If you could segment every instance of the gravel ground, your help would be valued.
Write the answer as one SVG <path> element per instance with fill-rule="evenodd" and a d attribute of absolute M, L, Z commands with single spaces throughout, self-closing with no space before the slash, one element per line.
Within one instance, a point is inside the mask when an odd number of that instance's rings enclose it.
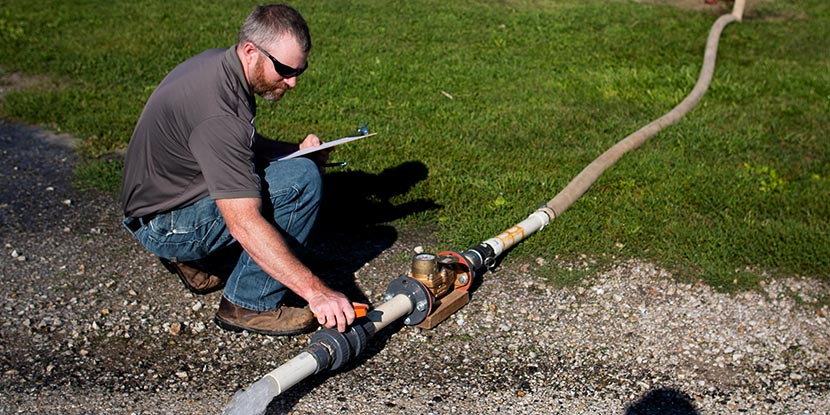
<path fill-rule="evenodd" d="M 549 287 L 533 272 L 543 263 L 582 268 L 585 264 L 560 264 L 553 253 L 530 263 L 515 263 L 508 257 L 500 271 L 486 275 L 467 306 L 431 331 L 395 325 L 378 334 L 360 359 L 339 372 L 310 378 L 271 402 L 268 414 L 377 413 L 401 414 L 500 413 L 533 414 L 830 414 L 829 308 L 817 304 L 830 293 L 830 286 L 812 279 L 769 277 L 758 291 L 727 295 L 703 285 L 677 282 L 668 271 L 634 260 L 621 260 L 610 270 L 594 273 L 580 286 L 563 289 Z M 236 392 L 303 350 L 310 335 L 282 338 L 224 332 L 212 323 L 220 293 L 192 296 L 120 227 L 117 204 L 112 196 L 72 190 L 69 181 L 74 159 L 67 145 L 71 139 L 0 121 L 0 241 L 3 245 L 0 308 L 0 413 L 129 414 L 218 414 Z M 315 267 L 353 297 L 378 304 L 388 281 L 407 271 L 409 258 L 418 245 L 431 245 L 421 235 L 401 233 L 390 226 L 367 223 L 326 233 Z"/>

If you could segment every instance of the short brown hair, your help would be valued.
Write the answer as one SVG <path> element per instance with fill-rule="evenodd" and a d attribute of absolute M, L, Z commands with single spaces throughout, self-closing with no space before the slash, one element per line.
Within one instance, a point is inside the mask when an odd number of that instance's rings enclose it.
<path fill-rule="evenodd" d="M 292 35 L 297 41 L 303 52 L 308 53 L 311 48 L 311 40 L 309 30 L 306 22 L 297 10 L 287 5 L 281 4 L 258 6 L 247 17 L 238 34 L 238 44 L 241 45 L 246 42 L 250 42 L 259 45 L 270 43 L 277 40 L 286 34 Z"/>

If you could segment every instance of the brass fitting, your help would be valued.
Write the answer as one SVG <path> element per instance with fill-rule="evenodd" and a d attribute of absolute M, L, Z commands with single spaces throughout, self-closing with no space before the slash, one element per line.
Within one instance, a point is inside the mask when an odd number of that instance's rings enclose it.
<path fill-rule="evenodd" d="M 450 292 L 454 285 L 456 276 L 453 268 L 448 265 L 456 260 L 452 257 L 444 256 L 439 257 L 430 253 L 422 253 L 414 256 L 412 264 L 410 277 L 416 280 L 425 286 L 435 298 L 441 298 Z"/>

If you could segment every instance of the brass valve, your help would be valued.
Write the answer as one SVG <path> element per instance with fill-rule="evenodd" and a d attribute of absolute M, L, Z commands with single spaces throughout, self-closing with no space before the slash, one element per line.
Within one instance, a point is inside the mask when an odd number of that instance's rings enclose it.
<path fill-rule="evenodd" d="M 439 256 L 429 253 L 422 253 L 414 256 L 412 264 L 410 277 L 416 280 L 425 286 L 435 298 L 440 298 L 448 294 L 454 286 L 456 278 L 455 272 L 450 264 L 455 262 L 455 258 L 448 256 Z"/>
<path fill-rule="evenodd" d="M 417 286 L 422 288 L 429 301 L 420 301 L 413 307 L 419 312 L 427 312 L 425 316 L 415 324 L 419 327 L 431 329 L 466 304 L 470 298 L 469 291 L 473 276 L 469 262 L 461 253 L 453 251 L 444 251 L 437 254 L 427 253 L 416 254 L 413 258 L 410 273 L 400 280 L 415 280 Z M 429 309 L 421 309 L 422 305 Z"/>
<path fill-rule="evenodd" d="M 435 298 L 440 298 L 450 293 L 453 289 L 468 285 L 469 275 L 461 264 L 456 256 L 448 253 L 442 253 L 438 255 L 426 253 L 416 255 L 412 260 L 412 270 L 409 276 L 424 285 Z"/>

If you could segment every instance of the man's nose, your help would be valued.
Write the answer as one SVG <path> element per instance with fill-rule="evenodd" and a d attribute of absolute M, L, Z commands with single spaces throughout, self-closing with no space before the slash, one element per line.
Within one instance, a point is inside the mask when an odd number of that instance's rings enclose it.
<path fill-rule="evenodd" d="M 297 81 L 297 77 L 296 76 L 294 77 L 284 79 L 285 83 L 291 88 L 294 88 L 296 85 Z"/>

